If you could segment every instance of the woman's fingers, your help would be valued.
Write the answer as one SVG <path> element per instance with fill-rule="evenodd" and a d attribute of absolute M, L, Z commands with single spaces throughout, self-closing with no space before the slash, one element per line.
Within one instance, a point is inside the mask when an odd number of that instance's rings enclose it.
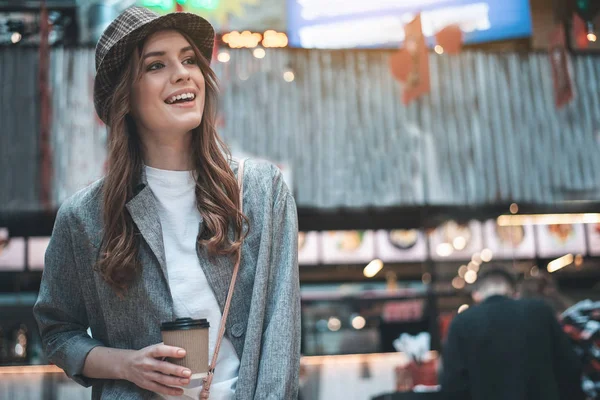
<path fill-rule="evenodd" d="M 166 357 L 171 358 L 184 358 L 186 353 L 184 349 L 178 347 L 163 345 L 165 344 L 157 344 L 149 348 L 150 352 L 150 356 L 154 358 L 162 358 Z"/>
<path fill-rule="evenodd" d="M 182 378 L 189 378 L 191 375 L 191 371 L 187 368 L 183 367 L 164 361 L 155 360 L 153 363 L 152 370 L 159 372 L 166 375 L 171 375 Z"/>
<path fill-rule="evenodd" d="M 190 382 L 189 378 L 182 378 L 175 376 L 165 375 L 158 372 L 151 372 L 146 375 L 148 379 L 152 381 L 161 385 L 168 386 L 187 386 Z"/>
<path fill-rule="evenodd" d="M 179 396 L 183 394 L 183 389 L 179 388 L 170 387 L 157 383 L 153 381 L 148 381 L 146 385 L 145 384 L 143 388 L 161 394 L 175 396 Z"/>

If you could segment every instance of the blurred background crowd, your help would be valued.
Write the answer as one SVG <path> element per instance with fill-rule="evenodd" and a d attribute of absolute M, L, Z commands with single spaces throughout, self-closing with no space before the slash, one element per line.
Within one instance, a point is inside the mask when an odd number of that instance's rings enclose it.
<path fill-rule="evenodd" d="M 491 268 L 500 268 L 514 278 L 514 290 L 504 296 L 541 299 L 551 310 L 581 364 L 581 387 L 588 398 L 598 398 L 600 371 L 600 42 L 600 0 L 583 0 L 0 0 L 0 399 L 88 399 L 91 392 L 69 381 L 57 368 L 47 365 L 32 313 L 44 265 L 44 254 L 59 205 L 69 196 L 104 174 L 107 130 L 93 110 L 94 46 L 105 27 L 125 8 L 137 4 L 161 13 L 184 11 L 204 15 L 218 30 L 212 65 L 221 84 L 218 129 L 235 155 L 268 159 L 280 167 L 298 205 L 300 278 L 302 295 L 302 339 L 301 398 L 306 399 L 425 399 L 440 395 L 446 342 L 453 319 L 476 308 L 478 280 Z"/>

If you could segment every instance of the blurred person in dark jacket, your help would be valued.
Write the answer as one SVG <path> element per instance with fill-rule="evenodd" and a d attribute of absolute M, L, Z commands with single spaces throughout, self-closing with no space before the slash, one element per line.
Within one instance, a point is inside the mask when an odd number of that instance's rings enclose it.
<path fill-rule="evenodd" d="M 445 399 L 476 400 L 577 400 L 584 398 L 580 386 L 580 365 L 567 337 L 563 332 L 552 309 L 543 301 L 535 299 L 514 299 L 515 279 L 511 274 L 499 267 L 489 267 L 482 272 L 477 283 L 473 296 L 478 305 L 458 314 L 451 323 L 443 357 L 442 390 Z"/>
<path fill-rule="evenodd" d="M 566 296 L 560 292 L 556 283 L 550 274 L 539 271 L 538 275 L 526 278 L 519 284 L 518 293 L 518 298 L 529 299 L 539 299 L 545 301 L 554 311 L 557 318 L 568 308 L 573 305 L 573 302 Z"/>

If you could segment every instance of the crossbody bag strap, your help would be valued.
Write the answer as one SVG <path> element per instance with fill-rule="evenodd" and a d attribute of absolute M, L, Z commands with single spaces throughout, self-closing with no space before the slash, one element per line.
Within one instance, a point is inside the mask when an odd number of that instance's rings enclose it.
<path fill-rule="evenodd" d="M 209 398 L 210 389 L 221 344 L 225 331 L 227 319 L 234 290 L 241 259 L 241 245 L 236 256 L 236 260 L 227 297 L 222 316 L 214 352 L 211 363 L 210 362 L 208 373 L 204 381 L 203 388 L 199 398 L 205 400 Z M 242 214 L 243 212 L 243 191 L 244 187 L 243 183 L 245 158 L 239 161 L 237 177 L 239 192 L 239 209 Z"/>

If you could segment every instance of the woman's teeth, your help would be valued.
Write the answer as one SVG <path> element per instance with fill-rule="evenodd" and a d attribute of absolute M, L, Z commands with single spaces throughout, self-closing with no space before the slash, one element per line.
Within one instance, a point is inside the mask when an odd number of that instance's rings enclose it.
<path fill-rule="evenodd" d="M 185 93 L 179 95 L 173 96 L 170 98 L 166 100 L 167 104 L 172 104 L 179 101 L 179 102 L 184 101 L 190 101 L 196 98 L 194 93 Z"/>

